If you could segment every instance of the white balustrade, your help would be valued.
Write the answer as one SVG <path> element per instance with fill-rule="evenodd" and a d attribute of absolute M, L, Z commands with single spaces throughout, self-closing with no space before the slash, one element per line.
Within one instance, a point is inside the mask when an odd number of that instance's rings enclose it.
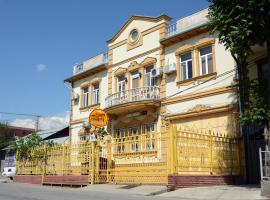
<path fill-rule="evenodd" d="M 137 88 L 120 92 L 109 95 L 105 100 L 106 106 L 107 108 L 113 106 L 125 103 L 138 101 L 145 100 L 156 100 L 160 99 L 160 88 L 156 86 L 144 86 L 146 87 Z"/>

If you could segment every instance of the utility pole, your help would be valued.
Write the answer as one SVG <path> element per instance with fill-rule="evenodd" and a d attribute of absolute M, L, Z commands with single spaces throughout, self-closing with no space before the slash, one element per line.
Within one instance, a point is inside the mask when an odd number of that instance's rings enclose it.
<path fill-rule="evenodd" d="M 41 115 L 28 114 L 22 113 L 18 113 L 6 112 L 0 111 L 0 114 L 11 115 L 23 116 L 27 116 L 36 117 L 35 124 L 35 131 L 37 132 L 39 129 L 39 122 Z"/>
<path fill-rule="evenodd" d="M 39 115 L 37 115 L 36 118 L 35 127 L 35 131 L 38 132 L 39 128 L 39 120 L 41 116 Z"/>

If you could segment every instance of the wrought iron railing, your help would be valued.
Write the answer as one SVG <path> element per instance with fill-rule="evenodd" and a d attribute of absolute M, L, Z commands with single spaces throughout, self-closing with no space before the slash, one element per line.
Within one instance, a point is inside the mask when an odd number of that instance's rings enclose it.
<path fill-rule="evenodd" d="M 156 86 L 144 86 L 146 87 L 137 88 L 120 92 L 109 95 L 105 100 L 105 104 L 106 108 L 109 107 L 125 103 L 137 101 L 146 100 L 155 100 L 160 99 L 160 88 Z"/>

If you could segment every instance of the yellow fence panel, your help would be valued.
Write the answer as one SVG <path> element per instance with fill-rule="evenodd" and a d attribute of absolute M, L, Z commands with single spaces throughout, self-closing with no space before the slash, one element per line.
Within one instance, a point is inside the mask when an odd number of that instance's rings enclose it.
<path fill-rule="evenodd" d="M 216 134 L 191 130 L 177 129 L 172 125 L 167 132 L 150 132 L 142 134 L 135 132 L 128 135 L 110 135 L 98 140 L 94 142 L 86 142 L 75 144 L 66 144 L 50 146 L 44 146 L 38 147 L 29 151 L 29 160 L 16 160 L 17 174 L 44 175 L 61 175 L 65 176 L 72 175 L 88 175 L 88 182 L 92 184 L 99 183 L 132 184 L 167 184 L 169 174 L 202 174 L 225 175 L 237 175 L 241 174 L 240 166 L 241 144 L 241 139 L 233 138 Z"/>

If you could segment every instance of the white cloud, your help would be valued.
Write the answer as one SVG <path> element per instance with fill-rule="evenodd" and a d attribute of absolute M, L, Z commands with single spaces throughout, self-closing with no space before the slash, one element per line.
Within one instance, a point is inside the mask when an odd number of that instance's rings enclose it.
<path fill-rule="evenodd" d="M 39 120 L 39 129 L 42 130 L 52 129 L 62 127 L 69 124 L 69 112 L 65 112 L 67 113 L 62 113 L 54 116 L 48 117 L 41 117 Z M 13 126 L 23 127 L 28 128 L 35 128 L 36 119 L 16 119 L 10 123 L 9 124 Z"/>
<path fill-rule="evenodd" d="M 37 64 L 36 67 L 37 71 L 40 72 L 44 71 L 46 69 L 46 65 L 44 64 Z"/>

